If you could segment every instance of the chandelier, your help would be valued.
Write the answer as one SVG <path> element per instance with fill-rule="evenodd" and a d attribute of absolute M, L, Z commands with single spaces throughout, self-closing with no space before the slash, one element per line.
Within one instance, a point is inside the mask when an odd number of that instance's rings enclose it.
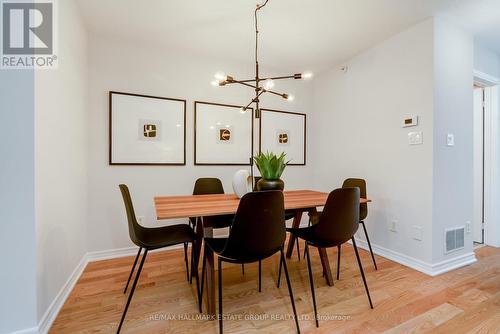
<path fill-rule="evenodd" d="M 255 92 L 255 96 L 246 106 L 241 108 L 241 112 L 243 113 L 253 104 L 255 104 L 255 117 L 260 119 L 260 111 L 259 104 L 261 95 L 267 93 L 275 95 L 289 101 L 293 101 L 294 97 L 293 95 L 285 93 L 279 93 L 272 90 L 275 85 L 274 80 L 293 79 L 308 79 L 312 78 L 312 72 L 306 72 L 289 75 L 273 77 L 260 77 L 258 55 L 258 38 L 259 34 L 258 25 L 258 11 L 262 9 L 267 4 L 269 0 L 267 0 L 262 4 L 257 5 L 254 13 L 255 23 L 255 79 L 248 79 L 240 80 L 236 79 L 232 76 L 219 72 L 215 74 L 215 79 L 211 84 L 215 86 L 224 86 L 232 84 L 237 84 L 252 88 Z"/>

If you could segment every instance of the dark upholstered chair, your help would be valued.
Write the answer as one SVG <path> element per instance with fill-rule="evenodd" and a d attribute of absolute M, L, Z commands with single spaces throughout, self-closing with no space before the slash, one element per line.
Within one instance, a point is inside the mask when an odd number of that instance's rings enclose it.
<path fill-rule="evenodd" d="M 248 192 L 240 201 L 228 238 L 205 238 L 205 247 L 209 247 L 218 257 L 219 311 L 219 332 L 223 333 L 222 286 L 222 262 L 239 263 L 243 264 L 258 262 L 280 252 L 280 262 L 284 268 L 296 325 L 297 332 L 300 332 L 294 300 L 283 250 L 286 236 L 284 214 L 284 197 L 281 191 Z M 206 259 L 204 255 L 200 296 L 200 306 L 203 289 Z M 259 275 L 259 291 L 261 286 Z"/>
<path fill-rule="evenodd" d="M 316 322 L 316 326 L 319 327 L 314 289 L 314 285 L 311 266 L 309 250 L 309 246 L 324 248 L 336 247 L 350 240 L 352 241 L 360 271 L 371 308 L 373 307 L 359 255 L 354 236 L 359 226 L 359 216 L 360 190 L 357 188 L 343 188 L 332 191 L 329 195 L 318 223 L 305 228 L 291 229 L 286 229 L 291 233 L 298 238 L 303 239 L 306 244 L 305 248 L 308 266 L 309 278 Z M 281 263 L 280 268 L 278 283 L 281 275 Z"/>
<path fill-rule="evenodd" d="M 367 203 L 361 203 L 359 210 L 359 221 L 363 228 L 364 232 L 370 252 L 373 263 L 376 271 L 378 270 L 376 262 L 368 234 L 366 229 L 364 220 L 365 220 L 368 214 L 368 207 Z M 343 183 L 343 188 L 356 187 L 360 189 L 360 198 L 367 198 L 366 183 L 365 179 L 355 178 L 347 178 Z M 340 261 L 341 247 L 339 244 L 338 251 L 337 276 L 337 279 L 339 279 L 340 273 L 339 269 L 340 267 Z"/>
<path fill-rule="evenodd" d="M 128 309 L 138 282 L 146 257 L 149 251 L 174 245 L 192 243 L 192 248 L 191 263 L 196 257 L 194 244 L 198 242 L 196 234 L 190 226 L 186 224 L 179 224 L 155 228 L 146 228 L 140 225 L 137 221 L 132 201 L 128 187 L 123 184 L 119 186 L 124 202 L 127 215 L 129 234 L 130 238 L 135 245 L 139 246 L 140 249 L 133 266 L 129 279 L 130 280 L 139 256 L 142 249 L 144 249 L 144 253 L 141 260 L 124 310 L 117 331 L 118 334 L 121 329 Z M 196 282 L 198 295 L 199 295 L 199 287 L 197 270 L 195 271 Z"/>

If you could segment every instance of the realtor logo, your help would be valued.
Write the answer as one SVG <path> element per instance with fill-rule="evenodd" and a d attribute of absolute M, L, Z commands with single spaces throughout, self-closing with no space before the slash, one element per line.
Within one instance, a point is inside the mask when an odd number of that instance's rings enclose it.
<path fill-rule="evenodd" d="M 2 14 L 2 53 L 1 68 L 8 69 L 56 68 L 57 57 L 55 54 L 55 40 L 54 35 L 55 29 L 55 19 L 54 10 L 55 4 L 52 0 L 37 2 L 2 0 L 1 4 Z"/>

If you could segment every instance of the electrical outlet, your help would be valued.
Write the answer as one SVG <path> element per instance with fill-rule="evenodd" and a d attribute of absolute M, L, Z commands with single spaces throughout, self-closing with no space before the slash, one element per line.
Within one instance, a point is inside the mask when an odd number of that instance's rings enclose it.
<path fill-rule="evenodd" d="M 389 230 L 392 232 L 397 232 L 397 228 L 398 222 L 397 220 L 392 220 L 389 225 Z"/>
<path fill-rule="evenodd" d="M 420 226 L 418 226 L 414 225 L 413 228 L 413 237 L 412 237 L 414 240 L 421 241 L 423 240 L 423 228 Z"/>
<path fill-rule="evenodd" d="M 466 224 L 466 233 L 469 234 L 471 233 L 471 223 L 470 221 L 466 221 L 465 226 Z"/>

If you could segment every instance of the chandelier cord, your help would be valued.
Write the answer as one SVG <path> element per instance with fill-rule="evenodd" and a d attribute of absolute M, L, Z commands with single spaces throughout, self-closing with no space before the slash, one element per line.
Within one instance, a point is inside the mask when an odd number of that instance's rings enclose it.
<path fill-rule="evenodd" d="M 258 36 L 259 32 L 258 27 L 258 17 L 257 12 L 267 4 L 269 0 L 267 0 L 261 5 L 257 5 L 257 6 L 254 13 L 255 21 L 255 30 L 256 34 L 255 43 L 255 62 L 258 63 Z"/>

